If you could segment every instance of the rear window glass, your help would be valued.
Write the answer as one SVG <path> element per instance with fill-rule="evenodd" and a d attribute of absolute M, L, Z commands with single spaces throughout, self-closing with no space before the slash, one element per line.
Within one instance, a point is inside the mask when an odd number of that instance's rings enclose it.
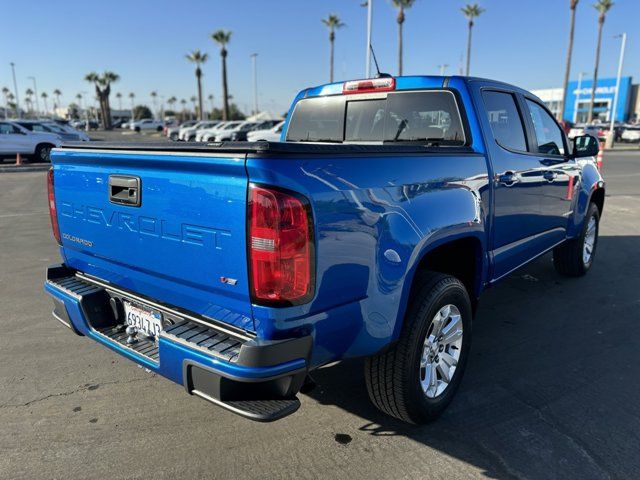
<path fill-rule="evenodd" d="M 391 92 L 385 99 L 359 99 L 355 96 L 320 97 L 302 100 L 297 104 L 291 119 L 287 135 L 287 141 L 364 142 L 419 142 L 461 146 L 465 144 L 464 130 L 455 98 L 451 92 L 443 91 Z"/>
<path fill-rule="evenodd" d="M 344 114 L 344 99 L 341 95 L 340 97 L 319 97 L 311 99 L 304 99 L 299 101 L 296 106 L 288 129 L 287 136 L 287 141 L 320 141 L 337 142 L 342 141 Z"/>

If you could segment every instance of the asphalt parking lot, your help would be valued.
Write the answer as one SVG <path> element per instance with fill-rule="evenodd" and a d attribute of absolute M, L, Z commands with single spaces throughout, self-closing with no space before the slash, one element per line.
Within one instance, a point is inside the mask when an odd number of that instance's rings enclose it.
<path fill-rule="evenodd" d="M 183 388 L 151 374 L 93 342 L 72 334 L 50 316 L 51 302 L 42 291 L 44 267 L 60 260 L 50 232 L 44 172 L 0 174 L 0 305 L 2 320 L 0 347 L 0 479 L 99 478 L 432 478 L 620 479 L 639 478 L 640 461 L 640 152 L 607 153 L 604 172 L 608 188 L 596 262 L 587 278 L 568 279 L 557 276 L 547 254 L 484 294 L 474 328 L 474 343 L 467 372 L 456 399 L 441 419 L 425 427 L 410 427 L 383 416 L 368 402 L 360 361 L 352 361 L 316 372 L 317 389 L 301 397 L 303 407 L 295 414 L 273 424 L 252 423 L 184 393 Z"/>

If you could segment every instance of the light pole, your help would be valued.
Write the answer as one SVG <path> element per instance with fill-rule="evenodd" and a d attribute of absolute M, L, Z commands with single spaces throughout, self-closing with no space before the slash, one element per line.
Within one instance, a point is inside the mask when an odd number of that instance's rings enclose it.
<path fill-rule="evenodd" d="M 249 56 L 252 58 L 253 76 L 253 84 L 254 106 L 254 115 L 258 115 L 258 98 L 257 75 L 257 59 L 258 53 L 254 53 Z"/>
<path fill-rule="evenodd" d="M 15 64 L 11 61 L 10 65 L 12 69 L 14 88 L 15 98 L 16 102 L 16 114 L 18 118 L 21 118 L 18 90 L 15 72 Z"/>
<path fill-rule="evenodd" d="M 36 104 L 36 116 L 39 116 L 40 112 L 40 111 L 37 86 L 36 82 L 36 78 L 33 76 L 29 76 L 31 77 L 27 77 L 27 78 L 32 80 L 35 94 Z"/>
<path fill-rule="evenodd" d="M 576 98 L 574 110 L 573 122 L 575 123 L 577 122 L 577 118 L 580 106 L 580 99 L 582 86 L 582 82 L 583 78 L 586 73 L 584 72 L 580 72 L 578 76 L 578 81 Z"/>
<path fill-rule="evenodd" d="M 614 95 L 614 99 L 610 115 L 610 129 L 606 141 L 608 149 L 614 145 L 615 139 L 614 126 L 615 128 L 615 120 L 617 105 L 619 98 L 619 91 L 625 51 L 627 34 L 623 33 L 614 37 L 615 38 L 621 38 L 621 46 L 617 74 L 616 87 Z"/>
<path fill-rule="evenodd" d="M 441 64 L 443 65 L 438 65 L 438 66 L 440 70 L 440 76 L 444 76 L 445 74 L 445 70 L 450 66 L 447 64 Z"/>
<path fill-rule="evenodd" d="M 373 0 L 367 0 L 366 7 L 367 5 L 367 35 L 366 58 L 366 67 L 365 71 L 366 73 L 365 78 L 371 78 L 371 56 L 372 26 L 373 4 Z"/>

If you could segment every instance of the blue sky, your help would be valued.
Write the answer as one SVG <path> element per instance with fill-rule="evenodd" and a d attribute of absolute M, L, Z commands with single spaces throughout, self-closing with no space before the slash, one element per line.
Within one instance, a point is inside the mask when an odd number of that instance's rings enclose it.
<path fill-rule="evenodd" d="M 210 53 L 203 77 L 205 96 L 212 92 L 218 105 L 221 95 L 219 53 L 208 35 L 219 27 L 233 31 L 228 57 L 230 92 L 241 108 L 251 109 L 252 99 L 251 53 L 258 52 L 260 108 L 284 112 L 295 93 L 304 87 L 328 82 L 328 32 L 319 20 L 330 13 L 337 13 L 347 26 L 337 32 L 335 73 L 338 80 L 364 76 L 366 9 L 360 7 L 361 0 L 188 0 L 88 1 L 0 0 L 4 21 L 0 33 L 0 85 L 13 88 L 9 63 L 15 61 L 21 99 L 29 85 L 28 75 L 37 77 L 39 92 L 61 88 L 65 105 L 79 92 L 92 92 L 91 86 L 81 79 L 89 71 L 113 70 L 122 77 L 112 91 L 135 92 L 138 103 L 151 104 L 149 94 L 154 89 L 163 97 L 189 98 L 196 93 L 192 66 L 183 57 L 195 47 Z M 476 0 L 486 9 L 474 27 L 473 75 L 495 78 L 530 89 L 561 86 L 568 37 L 569 0 Z M 457 73 L 466 44 L 466 22 L 459 10 L 466 2 L 458 0 L 418 0 L 407 14 L 405 26 L 405 74 L 437 74 L 439 64 L 449 64 L 448 74 Z M 625 30 L 629 35 L 624 73 L 640 79 L 640 42 L 637 25 L 640 20 L 640 0 L 618 0 L 606 19 L 600 76 L 615 76 L 620 41 L 612 36 Z M 397 74 L 397 29 L 394 10 L 388 0 L 375 0 L 373 42 L 382 71 Z M 597 27 L 597 13 L 592 6 L 595 0 L 579 0 L 572 77 L 580 71 L 592 73 Z"/>

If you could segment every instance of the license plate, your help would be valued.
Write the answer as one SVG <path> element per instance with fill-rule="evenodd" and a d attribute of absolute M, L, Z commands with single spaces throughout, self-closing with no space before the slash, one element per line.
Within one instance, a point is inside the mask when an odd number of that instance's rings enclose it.
<path fill-rule="evenodd" d="M 138 332 L 157 340 L 158 337 L 162 328 L 162 315 L 158 312 L 135 305 L 128 302 L 124 301 L 124 305 L 126 324 L 137 328 Z"/>

